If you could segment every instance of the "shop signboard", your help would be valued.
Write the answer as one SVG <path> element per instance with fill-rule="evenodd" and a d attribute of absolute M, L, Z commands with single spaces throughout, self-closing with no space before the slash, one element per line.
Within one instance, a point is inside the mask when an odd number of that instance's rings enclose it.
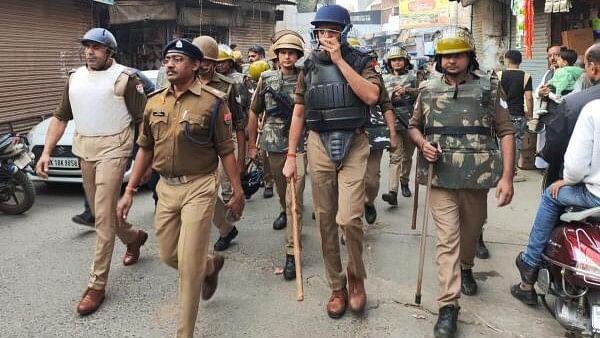
<path fill-rule="evenodd" d="M 418 28 L 433 27 L 447 25 L 449 24 L 449 0 L 399 0 L 400 29 Z"/>

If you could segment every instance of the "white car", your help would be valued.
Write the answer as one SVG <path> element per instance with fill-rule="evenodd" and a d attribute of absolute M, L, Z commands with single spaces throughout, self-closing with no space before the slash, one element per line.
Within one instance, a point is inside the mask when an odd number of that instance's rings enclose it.
<path fill-rule="evenodd" d="M 48 179 L 44 180 L 33 173 L 28 174 L 30 179 L 34 181 L 43 181 L 61 183 L 82 183 L 81 170 L 79 158 L 74 155 L 71 150 L 75 129 L 74 121 L 70 120 L 68 123 L 64 133 L 51 154 L 48 171 Z M 30 130 L 27 136 L 31 151 L 35 154 L 35 158 L 39 159 L 42 153 L 47 133 L 51 119 L 45 119 Z M 141 72 L 146 92 L 153 91 L 158 71 L 154 70 Z M 128 182 L 133 166 L 133 158 L 127 169 L 124 176 L 124 182 Z M 147 89 L 146 84 L 153 88 Z"/>

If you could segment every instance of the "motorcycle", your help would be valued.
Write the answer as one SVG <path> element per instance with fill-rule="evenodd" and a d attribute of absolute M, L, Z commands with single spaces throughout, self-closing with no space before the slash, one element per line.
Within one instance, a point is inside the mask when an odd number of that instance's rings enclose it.
<path fill-rule="evenodd" d="M 578 210 L 571 208 L 561 215 L 560 222 L 554 229 L 543 254 L 543 261 L 542 266 L 538 273 L 537 285 L 539 290 L 538 294 L 542 303 L 557 321 L 569 332 L 581 336 L 599 338 L 600 334 L 600 207 Z M 548 303 L 545 296 L 553 296 L 554 301 L 551 307 Z"/>
<path fill-rule="evenodd" d="M 31 208 L 35 199 L 35 193 L 34 188 L 25 171 L 29 168 L 31 171 L 31 166 L 35 157 L 22 137 L 7 134 L 0 137 L 0 211 L 10 215 L 14 215 L 23 213 Z"/>

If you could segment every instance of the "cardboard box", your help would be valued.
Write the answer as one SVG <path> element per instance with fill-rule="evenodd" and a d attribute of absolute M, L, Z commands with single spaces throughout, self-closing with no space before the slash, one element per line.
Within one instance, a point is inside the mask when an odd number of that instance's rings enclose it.
<path fill-rule="evenodd" d="M 584 55 L 586 50 L 594 43 L 594 34 L 592 28 L 584 28 L 580 29 L 565 31 L 561 33 L 562 40 L 562 44 L 568 48 L 577 51 L 578 55 Z"/>

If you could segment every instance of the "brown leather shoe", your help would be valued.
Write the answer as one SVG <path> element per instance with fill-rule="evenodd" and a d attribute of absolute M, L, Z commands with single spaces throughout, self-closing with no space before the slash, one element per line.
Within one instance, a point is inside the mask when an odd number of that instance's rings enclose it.
<path fill-rule="evenodd" d="M 148 237 L 147 233 L 141 230 L 138 230 L 138 236 L 136 240 L 132 243 L 127 245 L 127 249 L 123 259 L 123 264 L 126 266 L 135 264 L 138 260 L 140 255 L 140 249 L 145 243 Z"/>
<path fill-rule="evenodd" d="M 209 300 L 214 294 L 217 288 L 218 284 L 218 275 L 224 264 L 224 260 L 223 256 L 215 255 L 213 259 L 214 270 L 212 274 L 205 276 L 204 283 L 202 287 L 202 292 L 201 296 L 203 300 Z"/>
<path fill-rule="evenodd" d="M 330 318 L 337 319 L 342 317 L 345 313 L 348 296 L 348 290 L 344 287 L 343 289 L 337 290 L 333 290 L 328 302 L 327 307 L 327 313 Z"/>
<path fill-rule="evenodd" d="M 352 312 L 356 314 L 361 314 L 364 310 L 366 303 L 367 297 L 364 285 L 364 279 L 357 277 L 353 275 L 348 271 L 347 275 L 348 279 L 349 301 L 349 307 Z"/>
<path fill-rule="evenodd" d="M 88 315 L 95 312 L 100 306 L 103 302 L 105 297 L 105 290 L 98 290 L 87 288 L 83 295 L 77 308 L 77 312 L 82 316 Z"/>

